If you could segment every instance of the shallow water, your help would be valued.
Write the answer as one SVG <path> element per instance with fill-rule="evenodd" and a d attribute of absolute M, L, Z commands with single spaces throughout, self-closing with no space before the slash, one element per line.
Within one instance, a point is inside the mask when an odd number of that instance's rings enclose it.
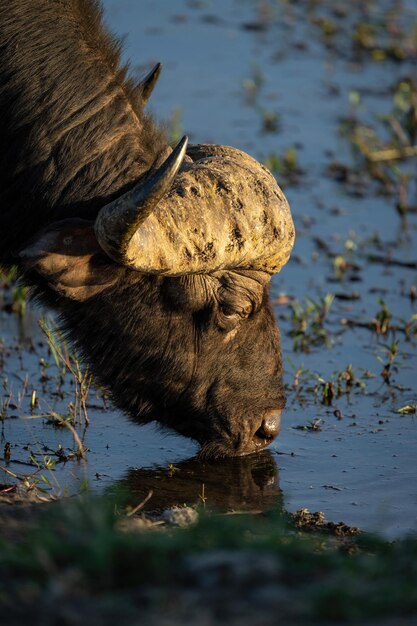
<path fill-rule="evenodd" d="M 405 261 L 417 262 L 417 219 L 415 212 L 402 222 L 394 208 L 395 199 L 370 193 L 356 198 L 324 174 L 332 159 L 351 164 L 349 144 L 338 135 L 339 117 L 350 114 L 349 93 L 353 90 L 363 95 L 361 106 L 371 112 L 388 112 L 390 87 L 402 77 L 417 75 L 415 62 L 353 63 L 348 54 L 341 54 L 324 47 L 306 14 L 284 3 L 223 0 L 196 2 L 104 0 L 107 19 L 113 31 L 126 34 L 125 55 L 132 60 L 132 68 L 143 74 L 158 60 L 165 66 L 150 107 L 158 119 L 167 120 L 176 110 L 176 132 L 186 132 L 193 143 L 215 142 L 237 146 L 261 159 L 295 145 L 303 173 L 298 184 L 285 187 L 297 228 L 297 241 L 292 260 L 272 282 L 272 299 L 284 293 L 291 298 L 322 298 L 326 293 L 359 294 L 359 300 L 334 300 L 326 325 L 330 344 L 311 348 L 310 353 L 294 352 L 288 303 L 274 306 L 280 324 L 289 393 L 281 435 L 268 452 L 204 467 L 190 460 L 198 450 L 191 441 L 151 426 L 140 427 L 110 408 L 103 409 L 101 396 L 90 393 L 88 412 L 91 422 L 82 439 L 88 449 L 87 462 L 70 460 L 45 472 L 45 488 L 68 493 L 78 492 L 87 480 L 92 489 L 103 490 L 117 481 L 128 481 L 139 502 L 152 490 L 149 509 L 203 501 L 208 508 L 256 510 L 276 504 L 291 511 L 303 507 L 324 512 L 327 518 L 394 536 L 417 529 L 417 416 L 397 414 L 399 407 L 417 403 L 417 374 L 416 341 L 408 341 L 398 332 L 399 349 L 389 386 L 379 375 L 387 358 L 384 347 L 395 339 L 391 334 L 380 339 L 366 328 L 342 326 L 341 319 L 369 320 L 376 315 L 381 296 L 395 317 L 409 320 L 417 308 L 407 294 L 417 282 L 416 269 L 370 262 L 364 256 L 374 252 Z M 56 369 L 36 322 L 36 313 L 29 311 L 22 326 L 15 315 L 1 313 L 1 336 L 4 340 L 2 375 L 5 391 L 12 387 L 15 410 L 9 408 L 8 415 L 30 415 L 30 392 L 36 387 L 41 402 L 34 415 L 56 410 L 64 413 L 73 392 L 68 378 L 64 384 L 64 399 L 56 395 Z M 73 449 L 72 433 L 37 419 L 6 419 L 2 425 L 2 443 L 11 442 L 11 460 L 7 468 L 19 475 L 37 470 L 26 464 L 32 451 L 40 461 L 60 447 Z M 350 364 L 365 386 L 362 393 L 358 388 L 325 406 L 311 390 L 319 376 L 327 380 Z M 314 243 L 319 236 L 334 252 L 345 255 L 360 266 L 358 271 L 336 282 L 331 258 Z M 263 111 L 279 113 L 281 132 L 262 132 Z M 248 94 L 248 80 L 261 74 L 263 83 L 252 103 Z M 40 393 L 41 358 L 50 364 L 50 379 Z M 303 375 L 297 392 L 291 388 L 295 371 L 301 366 L 309 372 Z M 417 10 L 412 2 L 403 4 L 408 18 L 417 17 Z M 17 402 L 24 386 L 26 373 L 29 381 L 26 396 Z M 264 25 L 262 6 L 272 9 Z M 311 430 L 311 423 L 320 418 L 319 429 Z M 391 3 L 375 3 L 378 10 Z M 366 370 L 375 378 L 363 378 Z M 3 483 L 14 482 L 6 474 Z"/>

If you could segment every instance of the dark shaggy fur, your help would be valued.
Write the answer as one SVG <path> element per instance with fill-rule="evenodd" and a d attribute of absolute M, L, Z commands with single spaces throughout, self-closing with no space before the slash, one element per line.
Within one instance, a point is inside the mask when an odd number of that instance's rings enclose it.
<path fill-rule="evenodd" d="M 119 43 L 103 28 L 99 3 L 94 0 L 0 0 L 0 264 L 7 266 L 18 262 L 17 252 L 31 240 L 41 248 L 45 226 L 60 239 L 68 231 L 79 235 L 81 254 L 65 258 L 47 251 L 36 263 L 19 263 L 27 283 L 32 284 L 36 295 L 59 311 L 64 327 L 101 382 L 110 387 L 116 403 L 138 421 L 156 420 L 202 442 L 204 456 L 246 453 L 264 446 L 269 437 L 262 431 L 263 417 L 284 406 L 279 338 L 266 291 L 267 278 L 256 272 L 232 272 L 170 279 L 143 275 L 115 264 L 102 253 L 95 241 L 91 224 L 100 208 L 146 174 L 168 146 L 163 134 L 144 113 L 140 92 L 119 65 Z"/>
<path fill-rule="evenodd" d="M 65 216 L 94 217 L 102 205 L 129 186 L 147 171 L 167 145 L 164 135 L 143 112 L 141 102 L 132 80 L 126 80 L 127 69 L 119 66 L 120 44 L 102 26 L 100 4 L 94 0 L 0 0 L 0 147 L 0 231 L 3 235 L 0 262 L 12 262 L 11 254 L 48 221 Z"/>

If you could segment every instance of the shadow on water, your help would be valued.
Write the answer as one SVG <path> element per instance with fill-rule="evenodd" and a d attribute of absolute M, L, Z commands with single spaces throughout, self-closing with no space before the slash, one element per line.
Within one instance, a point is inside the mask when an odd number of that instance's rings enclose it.
<path fill-rule="evenodd" d="M 264 511 L 281 506 L 282 496 L 279 486 L 279 473 L 273 454 L 267 450 L 262 453 L 243 457 L 224 459 L 215 463 L 202 463 L 194 457 L 173 466 L 158 467 L 154 469 L 130 469 L 120 484 L 127 486 L 134 499 L 136 504 L 145 499 L 151 491 L 151 496 L 144 506 L 145 510 L 158 510 L 180 505 L 204 505 L 207 510 L 220 512 L 239 511 Z"/>

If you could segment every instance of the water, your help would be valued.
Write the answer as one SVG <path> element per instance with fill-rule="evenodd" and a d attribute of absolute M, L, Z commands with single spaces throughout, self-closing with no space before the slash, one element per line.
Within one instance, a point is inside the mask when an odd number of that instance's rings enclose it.
<path fill-rule="evenodd" d="M 417 280 L 416 269 L 368 262 L 365 255 L 376 252 L 405 261 L 417 261 L 417 220 L 414 212 L 404 225 L 395 211 L 395 199 L 370 192 L 361 198 L 350 195 L 325 173 L 332 160 L 352 163 L 348 144 L 337 132 L 340 117 L 351 113 L 350 92 L 362 94 L 363 115 L 388 112 L 392 83 L 416 74 L 413 62 L 353 63 L 348 53 L 336 53 L 322 45 L 313 24 L 295 8 L 279 3 L 221 0 L 198 2 L 105 0 L 106 17 L 113 31 L 126 34 L 125 53 L 134 70 L 143 74 L 157 61 L 163 62 L 163 72 L 149 105 L 158 120 L 167 120 L 176 112 L 178 132 L 186 132 L 193 143 L 222 143 L 242 148 L 261 160 L 295 145 L 303 173 L 298 184 L 285 187 L 298 233 L 293 259 L 272 282 L 272 299 L 284 293 L 291 298 L 321 298 L 327 293 L 359 293 L 359 300 L 334 300 L 326 326 L 331 342 L 305 353 L 293 351 L 289 305 L 274 306 L 281 329 L 289 395 L 281 435 L 269 450 L 260 455 L 203 466 L 190 460 L 198 450 L 193 442 L 150 426 L 139 427 L 111 408 L 102 409 L 102 397 L 91 395 L 88 410 L 91 422 L 82 439 L 88 450 L 87 463 L 70 460 L 43 473 L 52 484 L 44 486 L 62 493 L 77 493 L 87 480 L 94 490 L 104 490 L 117 481 L 128 482 L 140 502 L 152 489 L 149 509 L 204 501 L 209 508 L 255 510 L 276 505 L 292 510 L 302 507 L 323 511 L 328 519 L 375 530 L 392 537 L 417 529 L 416 415 L 399 415 L 398 408 L 417 402 L 416 375 L 417 369 L 416 344 L 399 333 L 380 338 L 363 327 L 347 328 L 340 323 L 344 317 L 362 321 L 375 317 L 381 296 L 394 315 L 408 321 L 417 308 L 407 295 Z M 1 332 L 7 351 L 3 356 L 5 388 L 13 387 L 14 402 L 29 378 L 28 392 L 14 413 L 30 416 L 30 389 L 39 388 L 40 358 L 50 363 L 50 377 L 35 415 L 52 409 L 65 411 L 74 390 L 67 379 L 62 400 L 56 394 L 56 368 L 36 324 L 36 313 L 29 311 L 23 328 L 14 315 L 2 313 Z M 59 448 L 73 448 L 72 434 L 37 419 L 7 419 L 2 426 L 2 441 L 12 443 L 12 461 L 7 467 L 19 475 L 37 470 L 24 464 L 34 452 L 39 461 Z M 318 376 L 328 381 L 350 365 L 365 386 L 362 394 L 358 388 L 325 406 L 312 391 Z M 350 258 L 360 266 L 353 278 L 336 281 L 331 258 L 314 243 L 318 236 L 336 253 Z M 388 386 L 380 375 L 388 356 L 385 346 L 397 338 L 399 351 Z M 262 123 L 265 111 L 279 114 L 280 133 L 263 132 Z M 255 103 L 251 103 L 247 85 L 258 76 L 263 78 Z M 302 366 L 305 371 L 297 391 L 291 389 L 295 371 Z M 265 30 L 258 27 L 266 6 L 270 8 Z M 298 428 L 312 425 L 319 419 L 319 430 Z M 367 369 L 375 378 L 363 377 Z M 412 2 L 405 9 L 416 12 Z M 13 479 L 4 475 L 4 484 Z"/>

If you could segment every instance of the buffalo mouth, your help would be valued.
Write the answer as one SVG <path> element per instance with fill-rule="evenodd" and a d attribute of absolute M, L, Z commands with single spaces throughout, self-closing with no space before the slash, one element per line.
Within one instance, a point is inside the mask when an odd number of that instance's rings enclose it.
<path fill-rule="evenodd" d="M 240 456 L 244 456 L 262 451 L 273 442 L 280 432 L 282 409 L 277 409 L 265 413 L 260 423 L 248 433 L 238 433 L 235 437 L 227 434 L 222 436 L 218 435 L 210 439 L 200 440 L 201 448 L 197 458 L 201 461 L 216 460 L 227 457 Z"/>

